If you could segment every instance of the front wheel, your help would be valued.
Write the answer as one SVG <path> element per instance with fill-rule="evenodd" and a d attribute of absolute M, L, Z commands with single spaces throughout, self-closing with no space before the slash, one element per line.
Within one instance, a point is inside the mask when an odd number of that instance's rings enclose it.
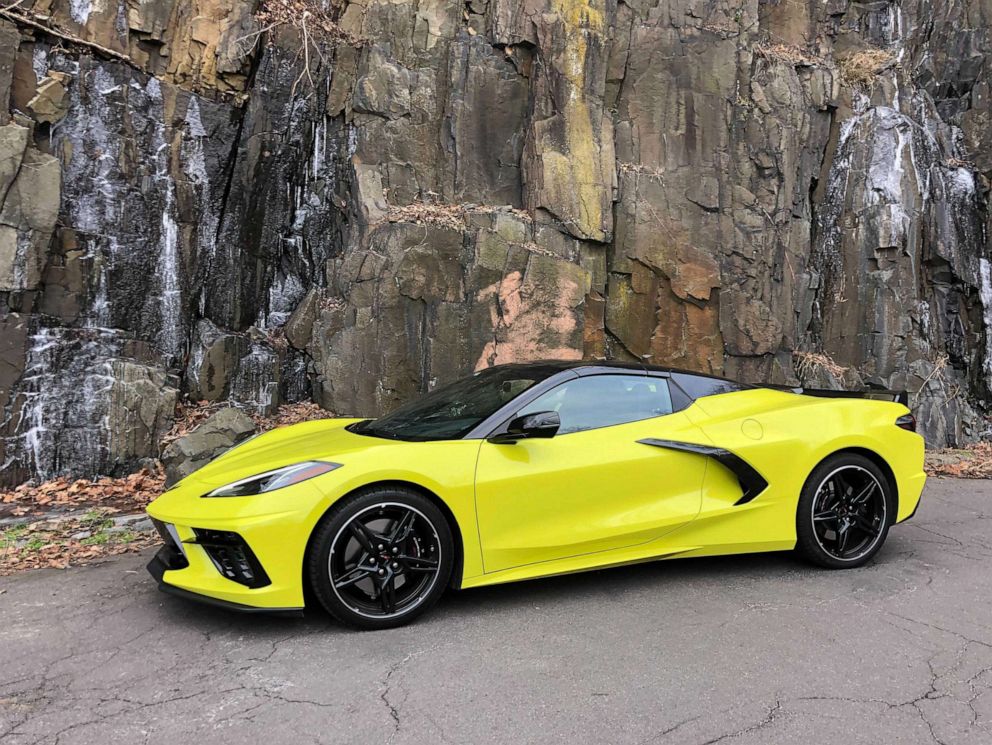
<path fill-rule="evenodd" d="M 829 568 L 850 568 L 863 565 L 877 553 L 883 544 L 894 517 L 894 500 L 888 481 L 878 467 L 866 457 L 852 453 L 843 453 L 828 458 L 814 469 L 803 488 L 797 511 L 797 551 L 811 562 Z"/>
<path fill-rule="evenodd" d="M 371 488 L 347 498 L 322 520 L 317 528 L 308 558 L 309 577 L 316 595 L 327 611 L 341 622 L 357 628 L 370 630 L 390 628 L 408 623 L 435 603 L 446 587 L 452 571 L 454 545 L 450 526 L 437 506 L 419 493 L 406 488 Z"/>

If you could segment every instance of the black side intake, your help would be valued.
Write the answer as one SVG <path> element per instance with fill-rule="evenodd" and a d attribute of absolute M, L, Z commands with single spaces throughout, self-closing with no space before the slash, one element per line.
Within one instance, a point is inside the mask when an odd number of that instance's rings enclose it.
<path fill-rule="evenodd" d="M 731 451 L 716 447 L 698 444 L 654 438 L 645 438 L 637 441 L 638 443 L 666 449 L 683 451 L 712 458 L 729 470 L 737 477 L 742 490 L 742 496 L 735 502 L 735 506 L 748 503 L 760 494 L 768 487 L 768 483 L 761 474 L 746 461 Z"/>
<path fill-rule="evenodd" d="M 195 539 L 184 542 L 202 546 L 219 572 L 226 578 L 251 588 L 260 588 L 272 583 L 254 553 L 243 538 L 235 532 L 194 528 Z"/>
<path fill-rule="evenodd" d="M 161 571 L 181 569 L 188 567 L 188 561 L 168 530 L 165 524 L 155 518 L 151 519 L 153 525 L 163 541 L 163 546 L 156 555 L 156 559 L 161 565 Z"/>

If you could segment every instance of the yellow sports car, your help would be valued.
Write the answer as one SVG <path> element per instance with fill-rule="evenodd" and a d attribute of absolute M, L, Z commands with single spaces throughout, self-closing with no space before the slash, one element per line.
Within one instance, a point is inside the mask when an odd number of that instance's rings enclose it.
<path fill-rule="evenodd" d="M 880 549 L 891 525 L 913 516 L 924 484 L 923 445 L 903 394 L 877 392 L 862 394 L 749 386 L 710 376 L 649 366 L 593 362 L 544 362 L 497 366 L 442 387 L 377 420 L 329 419 L 276 429 L 239 444 L 156 499 L 147 509 L 166 542 L 148 567 L 163 590 L 240 610 L 300 612 L 307 587 L 332 616 L 357 628 L 378 629 L 404 624 L 429 608 L 448 587 L 467 588 L 658 559 L 795 549 L 812 562 L 831 568 L 859 567 Z"/>

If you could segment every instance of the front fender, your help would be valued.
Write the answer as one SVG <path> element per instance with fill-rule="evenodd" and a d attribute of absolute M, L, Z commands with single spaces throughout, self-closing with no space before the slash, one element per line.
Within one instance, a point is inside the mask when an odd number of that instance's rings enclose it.
<path fill-rule="evenodd" d="M 388 463 L 383 463 L 381 458 L 352 457 L 345 466 L 334 472 L 339 477 L 332 482 L 328 480 L 321 496 L 309 511 L 305 520 L 311 534 L 323 517 L 342 499 L 364 488 L 385 483 L 409 484 L 434 495 L 443 502 L 455 519 L 456 525 L 451 527 L 460 533 L 463 552 L 463 571 L 465 577 L 482 572 L 482 555 L 478 536 L 474 484 L 476 462 L 481 441 L 477 440 L 403 443 L 405 447 L 390 449 Z"/>

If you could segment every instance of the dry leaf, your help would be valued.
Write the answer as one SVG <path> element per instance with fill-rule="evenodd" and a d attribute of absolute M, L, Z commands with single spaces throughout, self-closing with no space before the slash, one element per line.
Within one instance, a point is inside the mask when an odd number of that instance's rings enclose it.
<path fill-rule="evenodd" d="M 926 468 L 929 475 L 979 479 L 992 478 L 992 442 L 980 442 L 964 450 L 935 451 L 928 454 Z M 948 460 L 948 458 L 956 458 L 959 460 Z"/>

